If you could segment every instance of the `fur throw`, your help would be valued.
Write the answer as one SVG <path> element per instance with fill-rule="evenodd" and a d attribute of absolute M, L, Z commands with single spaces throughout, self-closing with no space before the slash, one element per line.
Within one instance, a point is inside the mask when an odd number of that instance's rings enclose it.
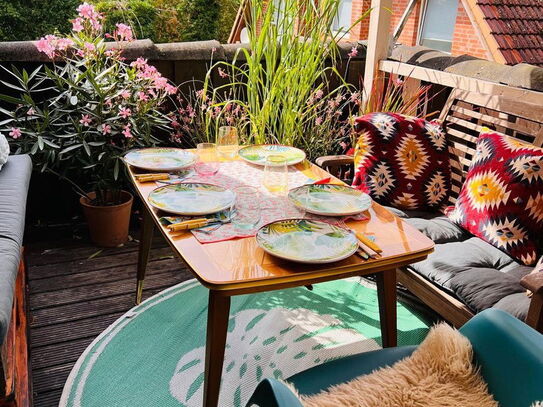
<path fill-rule="evenodd" d="M 302 398 L 303 406 L 310 407 L 431 407 L 498 407 L 497 403 L 489 393 L 486 385 L 472 361 L 473 354 L 470 342 L 456 330 L 443 323 L 432 328 L 427 337 L 414 353 L 390 367 L 386 367 L 331 388 L 316 395 Z"/>

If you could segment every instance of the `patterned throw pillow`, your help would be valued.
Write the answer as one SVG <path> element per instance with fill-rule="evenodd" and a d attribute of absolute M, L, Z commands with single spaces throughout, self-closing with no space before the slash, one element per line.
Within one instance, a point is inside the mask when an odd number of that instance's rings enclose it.
<path fill-rule="evenodd" d="M 438 210 L 445 207 L 450 192 L 451 176 L 448 148 L 445 136 L 439 123 L 393 113 L 372 113 L 356 119 L 356 130 L 360 133 L 355 150 L 355 176 L 352 185 L 370 194 L 379 203 L 404 209 L 421 209 Z"/>
<path fill-rule="evenodd" d="M 7 161 L 10 151 L 9 145 L 7 140 L 4 135 L 3 136 L 0 132 L 0 171 L 2 167 Z"/>
<path fill-rule="evenodd" d="M 456 203 L 448 214 L 449 218 L 473 234 L 495 246 L 526 265 L 531 265 L 536 262 L 543 223 L 543 149 L 516 140 L 501 134 L 489 131 L 480 135 L 477 141 L 476 152 Z"/>

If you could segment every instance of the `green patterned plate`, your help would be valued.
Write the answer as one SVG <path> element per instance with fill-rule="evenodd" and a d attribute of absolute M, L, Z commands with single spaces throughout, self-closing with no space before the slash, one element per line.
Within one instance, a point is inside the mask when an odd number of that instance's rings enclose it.
<path fill-rule="evenodd" d="M 266 160 L 269 155 L 280 155 L 286 158 L 287 165 L 294 165 L 303 161 L 306 157 L 305 152 L 297 148 L 289 146 L 279 145 L 255 145 L 244 147 L 238 151 L 239 156 L 244 160 L 250 163 L 263 166 L 266 164 Z"/>
<path fill-rule="evenodd" d="M 356 189 L 341 185 L 327 184 L 319 185 L 304 185 L 293 189 L 289 191 L 288 197 L 294 205 L 310 213 L 327 216 L 345 216 L 354 215 L 369 209 L 372 203 L 370 196 Z"/>
<path fill-rule="evenodd" d="M 268 253 L 283 259 L 308 264 L 320 264 L 329 263 L 345 259 L 355 253 L 358 247 L 358 240 L 353 233 L 345 229 L 324 222 L 305 219 L 288 219 L 273 222 L 264 226 L 257 231 L 256 240 L 259 246 Z"/>
<path fill-rule="evenodd" d="M 133 150 L 127 153 L 124 158 L 127 163 L 133 166 L 143 169 L 153 171 L 176 171 L 187 167 L 195 163 L 197 158 L 195 154 L 179 148 L 148 148 L 144 149 Z"/>
<path fill-rule="evenodd" d="M 148 198 L 149 203 L 156 208 L 173 214 L 195 216 L 211 214 L 230 208 L 235 198 L 235 194 L 231 191 L 222 187 L 210 184 L 198 183 L 179 183 L 156 188 L 151 192 Z"/>

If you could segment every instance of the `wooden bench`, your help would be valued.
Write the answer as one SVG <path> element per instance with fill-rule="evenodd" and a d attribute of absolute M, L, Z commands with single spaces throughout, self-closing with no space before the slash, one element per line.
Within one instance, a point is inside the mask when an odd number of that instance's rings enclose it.
<path fill-rule="evenodd" d="M 452 174 L 452 193 L 449 204 L 454 205 L 474 155 L 476 141 L 483 127 L 487 127 L 519 140 L 543 147 L 543 104 L 539 105 L 503 96 L 489 95 L 453 89 L 439 117 L 444 123 L 449 146 Z M 399 282 L 426 304 L 458 328 L 473 316 L 473 312 L 463 303 L 420 275 L 409 269 L 402 269 L 398 275 Z M 522 285 L 533 292 L 526 323 L 543 333 L 543 273 L 526 275 L 521 281 Z M 342 179 L 353 172 L 353 156 L 329 156 L 316 159 L 317 164 Z"/>

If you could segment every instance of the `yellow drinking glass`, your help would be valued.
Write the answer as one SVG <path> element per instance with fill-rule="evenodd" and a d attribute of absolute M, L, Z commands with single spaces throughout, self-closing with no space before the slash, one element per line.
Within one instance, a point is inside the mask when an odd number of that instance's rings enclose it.
<path fill-rule="evenodd" d="M 228 159 L 232 159 L 236 156 L 239 146 L 239 142 L 238 131 L 236 127 L 230 126 L 220 126 L 217 136 L 217 146 L 219 154 L 222 158 Z"/>
<path fill-rule="evenodd" d="M 263 178 L 262 182 L 264 187 L 273 194 L 278 195 L 285 195 L 288 190 L 288 167 L 286 158 L 282 155 L 269 155 L 266 159 Z"/>

